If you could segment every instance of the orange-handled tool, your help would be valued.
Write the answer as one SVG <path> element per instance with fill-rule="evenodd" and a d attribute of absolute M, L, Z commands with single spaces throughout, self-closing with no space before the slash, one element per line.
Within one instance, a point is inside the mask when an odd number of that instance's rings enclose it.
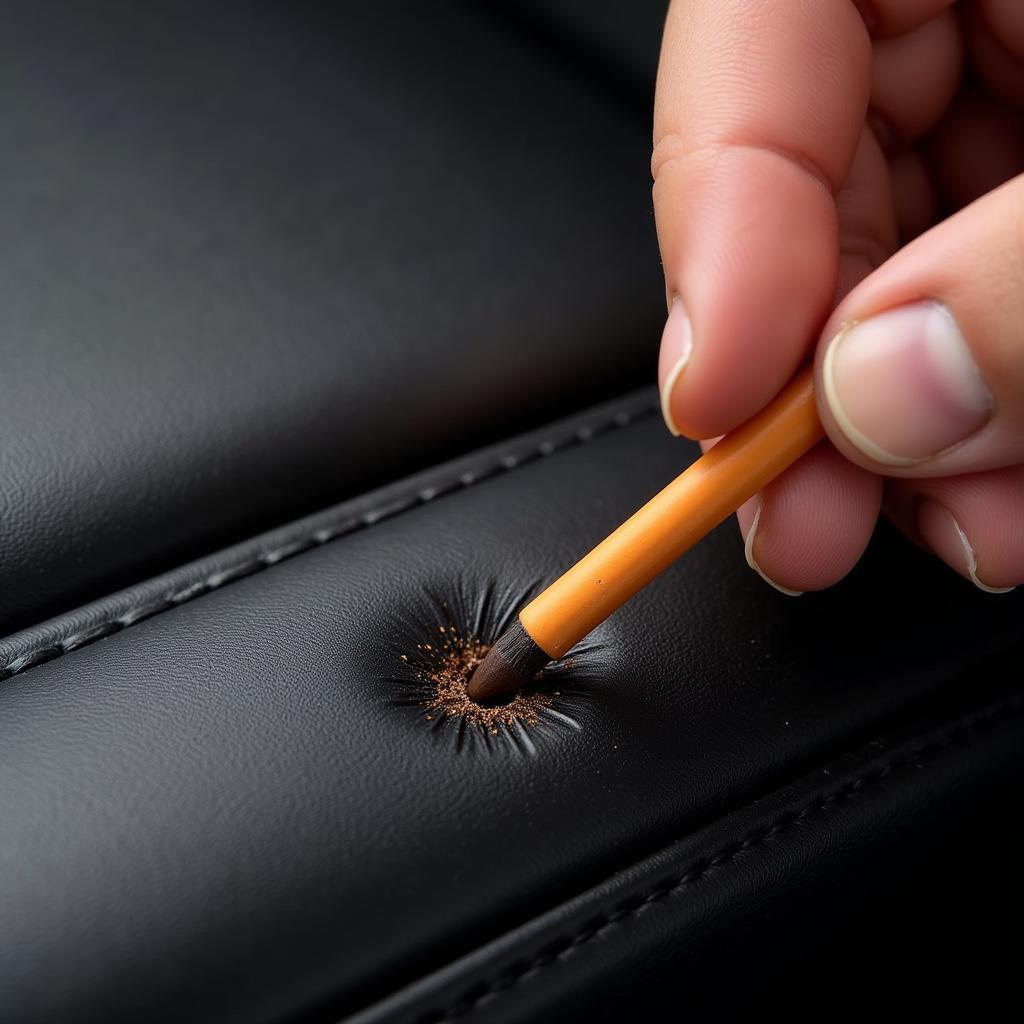
<path fill-rule="evenodd" d="M 475 672 L 466 689 L 472 698 L 483 701 L 528 683 L 547 662 L 557 659 L 757 492 L 817 443 L 825 435 L 815 405 L 812 367 L 806 367 L 787 385 L 765 409 L 721 440 L 585 556 L 521 610 L 517 622 L 497 642 Z"/>

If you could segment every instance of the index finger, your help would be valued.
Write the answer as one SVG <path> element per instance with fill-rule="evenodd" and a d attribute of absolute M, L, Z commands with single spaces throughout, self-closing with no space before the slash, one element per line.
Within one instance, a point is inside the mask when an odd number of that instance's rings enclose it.
<path fill-rule="evenodd" d="M 656 93 L 653 166 L 655 215 L 669 297 L 678 299 L 666 330 L 659 372 L 666 418 L 674 431 L 705 438 L 728 431 L 763 407 L 791 376 L 815 338 L 834 301 L 838 257 L 838 227 L 833 196 L 847 177 L 861 131 L 870 93 L 871 42 L 863 20 L 852 0 L 718 0 L 703 2 L 673 2 L 667 17 Z M 945 6 L 950 0 L 916 0 L 916 5 Z"/>

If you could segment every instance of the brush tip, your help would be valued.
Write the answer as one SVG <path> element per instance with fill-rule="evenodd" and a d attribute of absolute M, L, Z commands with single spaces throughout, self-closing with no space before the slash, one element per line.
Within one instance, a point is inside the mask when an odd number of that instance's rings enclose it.
<path fill-rule="evenodd" d="M 538 673 L 551 659 L 532 639 L 518 620 L 501 636 L 477 667 L 467 684 L 466 691 L 471 700 L 485 702 L 531 684 Z"/>

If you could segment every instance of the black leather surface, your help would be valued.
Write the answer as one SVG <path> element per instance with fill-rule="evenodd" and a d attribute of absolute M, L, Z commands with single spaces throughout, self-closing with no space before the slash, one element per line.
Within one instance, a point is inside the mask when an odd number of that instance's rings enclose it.
<path fill-rule="evenodd" d="M 879 739 L 718 821 L 359 1014 L 352 1024 L 388 1021 L 602 1021 L 684 1019 L 743 1021 L 784 1016 L 787 1020 L 856 1022 L 876 1019 L 1008 1021 L 1018 1018 L 1021 1002 L 1017 924 L 1024 902 L 1019 876 L 1020 835 L 1019 801 L 1024 789 L 1024 709 L 1019 695 L 947 721 L 937 729 L 916 721 L 905 736 Z"/>
<path fill-rule="evenodd" d="M 650 378 L 664 301 L 650 215 L 648 119 L 614 102 L 578 68 L 471 4 L 192 2 L 9 2 L 0 34 L 0 239 L 0 437 L 0 633 L 4 634 L 286 520 Z"/>
<path fill-rule="evenodd" d="M 646 120 L 650 121 L 663 24 L 668 7 L 668 0 L 631 0 L 630 4 L 615 0 L 491 0 L 480 4 L 481 8 L 497 13 L 531 40 L 545 41 L 564 63 L 584 69 L 621 101 L 630 102 Z"/>
<path fill-rule="evenodd" d="M 692 448 L 668 438 L 654 416 L 620 427 L 610 413 L 588 439 L 396 514 L 151 617 L 0 683 L 0 912 L 6 954 L 0 961 L 0 1015 L 7 1019 L 328 1020 L 365 1008 L 535 919 L 601 883 L 686 836 L 696 836 L 668 870 L 727 845 L 886 764 L 890 751 L 900 767 L 892 805 L 855 795 L 756 844 L 765 859 L 727 855 L 741 877 L 722 871 L 723 887 L 693 887 L 692 900 L 666 899 L 649 915 L 654 931 L 613 930 L 491 1006 L 496 1015 L 569 1008 L 587 983 L 622 1000 L 632 981 L 663 986 L 705 932 L 728 957 L 728 925 L 773 913 L 780 944 L 792 938 L 782 913 L 790 891 L 869 906 L 884 918 L 884 849 L 862 873 L 858 850 L 929 832 L 917 820 L 956 822 L 967 793 L 1008 762 L 1005 721 L 1016 720 L 1015 696 L 979 728 L 963 717 L 1019 688 L 1019 676 L 990 666 L 1019 660 L 1021 596 L 986 596 L 899 542 L 887 542 L 835 593 L 793 601 L 774 593 L 744 567 L 734 528 L 721 529 L 605 626 L 559 681 L 556 708 L 579 726 L 555 718 L 517 735 L 462 735 L 409 704 L 407 655 L 436 636 L 444 617 L 489 634 L 535 582 L 563 567 L 681 468 Z M 435 999 L 436 987 L 412 1009 L 447 1020 L 466 1003 L 483 1020 L 479 996 L 519 962 L 503 946 Z M 587 923 L 573 919 L 569 930 L 551 929 L 554 954 Z M 885 733 L 897 737 L 889 746 L 851 755 Z M 952 742 L 965 729 L 993 744 Z M 619 904 L 599 900 L 596 921 Z M 684 1006 L 689 994 L 682 974 L 676 995 Z"/>
<path fill-rule="evenodd" d="M 223 549 L 0 639 L 0 681 L 105 638 L 144 619 L 190 601 L 298 555 L 465 488 L 592 439 L 593 435 L 658 415 L 658 398 L 654 389 L 643 388 L 601 406 L 434 467 Z"/>
<path fill-rule="evenodd" d="M 998 1018 L 1012 998 L 1014 924 L 1022 911 L 1016 814 L 1023 790 L 1020 595 L 986 596 L 886 533 L 852 578 L 831 594 L 785 600 L 747 571 L 730 524 L 613 619 L 557 679 L 556 717 L 495 736 L 446 725 L 420 707 L 408 661 L 447 622 L 492 636 L 531 588 L 567 564 L 681 468 L 693 449 L 666 436 L 649 392 L 431 470 L 249 539 L 249 534 L 650 376 L 662 305 L 649 209 L 647 105 L 661 4 L 291 4 L 6 3 L 0 43 L 0 228 L 0 349 L 7 357 L 0 381 L 0 634 L 0 682 L 0 1020 L 391 1021 L 575 1020 L 688 1019 Z"/>

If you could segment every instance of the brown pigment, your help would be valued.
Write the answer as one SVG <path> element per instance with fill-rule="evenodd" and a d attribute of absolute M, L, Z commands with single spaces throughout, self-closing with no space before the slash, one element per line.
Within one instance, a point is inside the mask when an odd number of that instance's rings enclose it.
<path fill-rule="evenodd" d="M 509 727 L 519 723 L 528 726 L 537 726 L 542 711 L 553 706 L 552 694 L 537 691 L 517 690 L 510 701 L 499 705 L 484 705 L 470 699 L 465 689 L 471 675 L 490 649 L 490 645 L 469 637 L 462 637 L 454 626 L 440 626 L 439 631 L 440 639 L 435 643 L 417 644 L 418 658 L 424 663 L 417 675 L 428 691 L 423 703 L 428 721 L 436 717 L 460 718 L 496 736 L 501 727 Z M 404 654 L 401 660 L 410 661 Z"/>

